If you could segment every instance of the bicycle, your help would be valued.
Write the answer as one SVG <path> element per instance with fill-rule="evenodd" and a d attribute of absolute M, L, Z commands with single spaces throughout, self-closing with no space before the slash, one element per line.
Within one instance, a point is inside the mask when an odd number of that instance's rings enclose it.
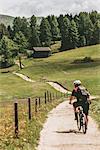
<path fill-rule="evenodd" d="M 78 130 L 80 131 L 82 128 L 83 133 L 86 134 L 87 128 L 86 116 L 83 112 L 83 110 L 82 106 L 79 106 L 76 108 L 77 116 L 76 118 Z"/>

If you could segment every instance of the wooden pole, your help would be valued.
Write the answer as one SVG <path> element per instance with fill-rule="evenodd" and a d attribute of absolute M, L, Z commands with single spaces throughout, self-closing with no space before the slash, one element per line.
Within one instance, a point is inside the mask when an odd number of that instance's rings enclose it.
<path fill-rule="evenodd" d="M 41 100 L 39 96 L 39 108 L 41 105 Z"/>
<path fill-rule="evenodd" d="M 37 108 L 38 102 L 37 104 L 37 99 L 35 99 L 35 112 L 37 112 Z"/>
<path fill-rule="evenodd" d="M 28 108 L 29 116 L 29 120 L 31 120 L 31 101 L 29 97 L 28 100 Z"/>
<path fill-rule="evenodd" d="M 50 101 L 52 101 L 52 96 L 50 92 Z"/>
<path fill-rule="evenodd" d="M 49 103 L 49 92 L 47 90 L 47 97 Z"/>
<path fill-rule="evenodd" d="M 45 105 L 47 102 L 47 95 L 45 91 Z"/>
<path fill-rule="evenodd" d="M 18 103 L 16 102 L 15 101 L 14 106 L 15 118 L 15 134 L 17 138 L 18 136 Z"/>

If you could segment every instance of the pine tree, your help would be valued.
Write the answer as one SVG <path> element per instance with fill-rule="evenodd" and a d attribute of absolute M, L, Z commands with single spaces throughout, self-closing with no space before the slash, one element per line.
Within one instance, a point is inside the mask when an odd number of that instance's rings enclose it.
<path fill-rule="evenodd" d="M 11 27 L 10 28 L 10 24 L 7 28 L 8 33 L 8 37 L 11 39 L 13 38 L 13 31 Z"/>
<path fill-rule="evenodd" d="M 94 30 L 92 22 L 90 19 L 89 14 L 85 12 L 81 12 L 79 15 L 79 30 L 80 36 L 85 36 L 86 40 L 86 45 L 91 45 L 91 42 L 93 38 L 93 28 Z"/>
<path fill-rule="evenodd" d="M 15 37 L 15 34 L 19 32 L 20 30 L 21 32 L 21 18 L 20 17 L 16 17 L 13 22 L 13 34 Z"/>
<path fill-rule="evenodd" d="M 38 29 L 37 26 L 37 20 L 35 16 L 33 15 L 30 20 L 30 37 L 29 41 L 30 45 L 30 48 L 41 46 L 40 42 Z"/>
<path fill-rule="evenodd" d="M 83 47 L 86 46 L 86 40 L 85 36 L 80 36 L 79 41 L 79 47 Z"/>
<path fill-rule="evenodd" d="M 59 39 L 59 31 L 57 19 L 53 14 L 52 16 L 48 16 L 48 18 L 47 18 L 51 27 L 51 31 L 50 29 L 52 35 L 52 39 L 54 42 Z"/>
<path fill-rule="evenodd" d="M 89 15 L 92 22 L 94 25 L 96 23 L 99 18 L 100 20 L 100 13 L 99 15 L 97 11 L 92 11 Z"/>
<path fill-rule="evenodd" d="M 40 39 L 43 46 L 50 46 L 51 42 L 51 38 L 52 36 L 50 30 L 50 25 L 47 19 L 45 18 L 43 18 L 41 22 L 40 29 Z"/>
<path fill-rule="evenodd" d="M 21 25 L 20 30 L 24 35 L 26 38 L 27 40 L 29 37 L 29 33 L 30 35 L 29 28 L 29 24 L 26 18 L 24 16 L 21 20 Z"/>
<path fill-rule="evenodd" d="M 64 17 L 65 16 L 61 15 L 57 18 L 58 24 L 58 26 L 60 30 L 60 34 L 62 31 L 63 23 L 63 19 Z"/>
<path fill-rule="evenodd" d="M 100 44 L 100 21 L 98 19 L 94 25 L 94 29 L 93 38 L 93 44 Z"/>
<path fill-rule="evenodd" d="M 12 53 L 12 49 L 13 51 L 15 47 L 13 46 L 15 46 L 13 41 L 6 36 L 3 36 L 1 40 L 1 49 L 0 53 L 1 57 L 1 66 L 4 67 L 8 67 L 14 63 L 13 60 Z"/>
<path fill-rule="evenodd" d="M 61 30 L 61 50 L 65 50 L 70 49 L 70 37 L 69 34 L 70 36 L 69 32 L 70 26 L 70 22 L 68 18 L 66 17 L 64 17 L 63 20 L 63 24 Z"/>
<path fill-rule="evenodd" d="M 79 44 L 79 35 L 78 30 L 76 24 L 74 20 L 71 21 L 69 32 L 70 31 L 69 35 L 70 37 L 70 48 L 77 48 Z"/>
<path fill-rule="evenodd" d="M 32 50 L 33 47 L 37 47 L 41 46 L 38 32 L 36 28 L 37 27 L 32 27 L 31 30 L 31 34 L 29 42 L 30 43 L 30 47 Z"/>
<path fill-rule="evenodd" d="M 18 46 L 18 52 L 20 53 L 24 53 L 26 48 L 27 48 L 27 40 L 24 35 L 20 30 L 19 32 L 15 34 L 14 41 L 14 43 L 15 41 Z"/>

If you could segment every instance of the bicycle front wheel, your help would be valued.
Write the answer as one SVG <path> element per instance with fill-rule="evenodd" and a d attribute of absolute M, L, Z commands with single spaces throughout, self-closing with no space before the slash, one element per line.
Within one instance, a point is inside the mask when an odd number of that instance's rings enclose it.
<path fill-rule="evenodd" d="M 77 113 L 77 125 L 79 132 L 81 129 L 81 122 L 80 113 Z"/>

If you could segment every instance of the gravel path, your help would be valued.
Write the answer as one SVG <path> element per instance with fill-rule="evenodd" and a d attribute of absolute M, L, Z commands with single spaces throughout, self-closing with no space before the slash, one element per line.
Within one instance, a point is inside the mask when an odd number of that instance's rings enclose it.
<path fill-rule="evenodd" d="M 12 73 L 20 77 L 24 80 L 30 82 L 34 82 L 36 81 L 32 80 L 28 77 L 22 74 L 15 72 Z"/>
<path fill-rule="evenodd" d="M 68 91 L 62 87 L 58 84 L 54 82 L 48 81 L 50 82 L 46 82 L 53 87 L 58 91 L 62 92 L 63 93 L 72 94 L 70 93 L 72 92 Z"/>
<path fill-rule="evenodd" d="M 92 119 L 93 118 L 89 117 L 89 123 L 88 127 L 87 134 L 83 134 L 83 133 L 78 131 L 77 129 L 76 122 L 74 119 L 73 110 L 72 105 L 69 105 L 67 100 L 66 102 L 64 102 L 59 105 L 49 113 L 48 118 L 46 122 L 42 131 L 41 132 L 39 145 L 37 149 L 38 150 L 100 150 L 100 132 L 99 132 L 95 123 Z"/>

